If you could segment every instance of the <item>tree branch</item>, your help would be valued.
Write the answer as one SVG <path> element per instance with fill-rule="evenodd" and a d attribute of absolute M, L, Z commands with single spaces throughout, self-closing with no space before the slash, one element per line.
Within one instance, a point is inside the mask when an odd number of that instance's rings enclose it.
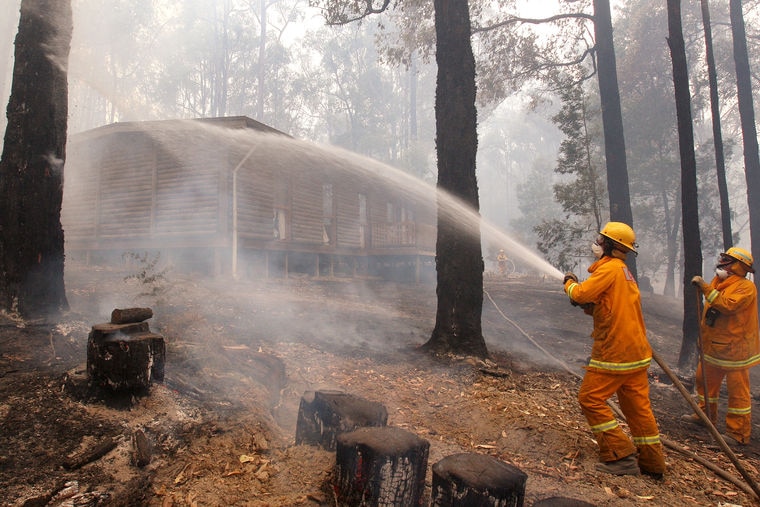
<path fill-rule="evenodd" d="M 332 9 L 328 6 L 324 11 L 325 22 L 329 26 L 338 26 L 347 24 L 361 20 L 373 14 L 378 14 L 386 11 L 390 4 L 390 0 L 382 0 L 382 4 L 378 7 L 374 7 L 373 0 L 360 0 L 355 2 L 350 10 L 352 14 L 351 16 L 345 12 L 340 12 L 336 9 Z M 322 2 L 312 2 L 313 5 L 317 5 Z M 364 5 L 364 10 L 360 9 L 362 2 Z"/>
<path fill-rule="evenodd" d="M 593 22 L 595 16 L 583 13 L 570 13 L 566 14 L 560 14 L 545 18 L 532 18 L 510 17 L 500 22 L 487 26 L 472 27 L 472 33 L 485 32 L 513 24 L 519 23 L 524 24 L 536 24 L 549 23 L 565 19 L 584 19 Z"/>

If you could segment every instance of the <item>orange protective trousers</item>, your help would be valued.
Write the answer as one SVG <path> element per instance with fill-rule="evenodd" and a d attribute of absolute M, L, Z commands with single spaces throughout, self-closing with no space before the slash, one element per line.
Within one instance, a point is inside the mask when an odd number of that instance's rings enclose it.
<path fill-rule="evenodd" d="M 605 462 L 618 460 L 633 454 L 638 450 L 638 463 L 641 471 L 660 474 L 665 472 L 665 462 L 657 424 L 651 409 L 647 368 L 626 374 L 610 374 L 592 370 L 587 370 L 578 394 L 579 403 L 598 443 L 600 460 Z M 620 427 L 607 401 L 615 392 L 622 411 L 627 421 L 633 439 L 633 443 Z"/>
<path fill-rule="evenodd" d="M 716 424 L 721 385 L 725 377 L 728 391 L 728 406 L 726 416 L 726 431 L 730 436 L 743 443 L 749 443 L 751 432 L 751 398 L 749 369 L 722 369 L 708 363 L 699 362 L 695 377 L 700 406 L 714 424 Z M 707 396 L 709 403 L 705 409 L 704 381 L 705 377 L 708 391 Z"/>

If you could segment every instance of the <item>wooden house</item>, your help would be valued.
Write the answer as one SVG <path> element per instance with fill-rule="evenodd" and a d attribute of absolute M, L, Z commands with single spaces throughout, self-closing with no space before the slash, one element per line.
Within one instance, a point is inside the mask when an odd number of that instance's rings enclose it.
<path fill-rule="evenodd" d="M 399 183 L 395 170 L 374 161 L 292 138 L 245 116 L 224 118 L 115 123 L 71 136 L 67 150 L 62 218 L 68 258 L 94 262 L 112 262 L 126 254 L 157 253 L 175 268 L 238 276 L 265 277 L 302 273 L 313 276 L 374 276 L 415 281 L 433 276 L 436 233 L 435 193 L 428 187 Z"/>

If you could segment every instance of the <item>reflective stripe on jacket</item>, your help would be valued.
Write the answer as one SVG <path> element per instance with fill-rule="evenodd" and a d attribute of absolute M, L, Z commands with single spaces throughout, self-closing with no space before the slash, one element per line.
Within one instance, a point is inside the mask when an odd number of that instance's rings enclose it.
<path fill-rule="evenodd" d="M 564 288 L 570 299 L 581 305 L 592 303 L 594 328 L 591 335 L 594 340 L 588 369 L 602 372 L 623 374 L 647 368 L 651 362 L 652 352 L 646 337 L 646 331 L 640 304 L 640 294 L 635 280 L 622 259 L 605 256 L 590 266 L 588 270 L 592 275 L 583 282 L 567 281 Z"/>
<path fill-rule="evenodd" d="M 704 290 L 706 302 L 702 317 L 701 324 L 704 358 L 706 362 L 723 369 L 739 369 L 752 367 L 760 363 L 760 338 L 758 322 L 757 291 L 753 282 L 741 276 L 731 275 L 723 281 L 716 276 Z M 705 317 L 711 309 L 720 313 L 711 319 L 712 325 L 706 323 Z"/>

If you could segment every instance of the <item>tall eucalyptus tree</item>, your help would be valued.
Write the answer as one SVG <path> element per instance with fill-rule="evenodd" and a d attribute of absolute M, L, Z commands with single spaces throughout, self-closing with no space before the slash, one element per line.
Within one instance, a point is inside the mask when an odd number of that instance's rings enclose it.
<path fill-rule="evenodd" d="M 738 101 L 744 149 L 745 176 L 747 185 L 747 197 L 749 212 L 751 243 L 751 250 L 755 256 L 760 256 L 760 154 L 758 150 L 758 144 L 752 93 L 750 65 L 747 49 L 746 32 L 741 0 L 730 0 L 729 7 L 733 39 L 734 59 L 735 63 Z M 760 286 L 760 280 L 756 276 L 755 281 L 756 286 Z"/>
<path fill-rule="evenodd" d="M 617 74 L 615 50 L 609 0 L 594 0 L 594 29 L 596 44 L 599 89 L 601 102 L 607 172 L 607 182 L 610 219 L 626 223 L 633 226 L 633 216 L 631 206 L 624 133 Z M 628 256 L 626 263 L 633 274 L 637 275 L 635 256 Z"/>
<path fill-rule="evenodd" d="M 475 72 L 475 62 L 472 50 L 469 6 L 467 0 L 434 0 L 437 74 L 436 90 L 436 147 L 438 158 L 438 188 L 456 196 L 477 212 L 479 208 L 479 202 L 475 164 L 477 148 L 477 122 Z M 434 353 L 449 352 L 485 357 L 488 353 L 482 333 L 483 273 L 484 266 L 480 240 L 480 231 L 463 231 L 446 216 L 445 205 L 439 200 L 436 258 L 438 303 L 435 328 L 424 348 Z M 363 3 L 337 1 L 324 1 L 328 22 L 346 24 L 386 10 L 391 3 L 386 0 L 375 6 L 370 0 Z"/>
<path fill-rule="evenodd" d="M 721 125 L 718 87 L 713 42 L 709 4 L 709 0 L 700 0 L 705 42 L 706 69 L 708 75 L 710 98 L 713 140 L 715 154 L 716 176 L 719 191 L 723 244 L 723 248 L 727 249 L 733 245 L 730 208 L 726 175 L 724 146 Z"/>
<path fill-rule="evenodd" d="M 64 283 L 64 235 L 60 219 L 67 131 L 68 103 L 67 70 L 73 26 L 70 0 L 23 0 L 15 48 L 15 58 L 11 94 L 7 110 L 8 121 L 0 165 L 0 307 L 7 311 L 17 311 L 24 317 L 53 316 L 68 308 Z"/>
<path fill-rule="evenodd" d="M 684 311 L 682 327 L 683 333 L 682 345 L 679 360 L 679 367 L 692 366 L 695 355 L 699 315 L 698 309 L 688 295 L 695 291 L 691 284 L 691 278 L 702 273 L 702 260 L 697 192 L 697 179 L 688 71 L 681 17 L 681 0 L 667 0 L 668 22 L 669 31 L 668 44 L 670 48 L 672 62 L 681 167 L 681 204 L 683 228 L 684 269 L 682 273 L 683 281 L 683 303 Z"/>

